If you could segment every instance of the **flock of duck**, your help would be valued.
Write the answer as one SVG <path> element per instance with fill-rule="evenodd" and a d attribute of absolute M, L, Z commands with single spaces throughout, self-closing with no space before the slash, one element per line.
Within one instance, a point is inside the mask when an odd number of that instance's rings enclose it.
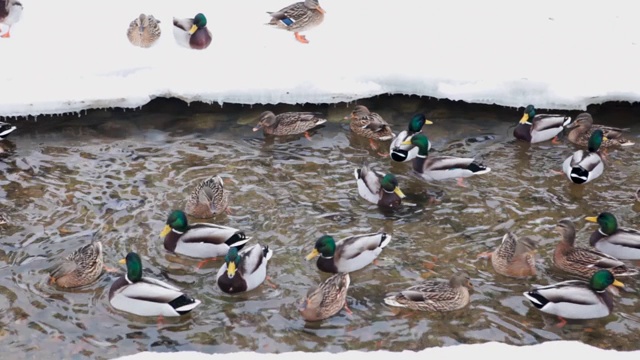
<path fill-rule="evenodd" d="M 587 221 L 598 223 L 590 239 L 590 247 L 575 247 L 576 229 L 570 220 L 561 220 L 556 227 L 562 237 L 553 254 L 553 264 L 560 269 L 581 279 L 533 288 L 523 294 L 536 308 L 564 319 L 588 319 L 607 316 L 614 306 L 611 294 L 620 295 L 615 288 L 624 286 L 619 279 L 639 274 L 638 269 L 626 264 L 623 260 L 640 260 L 640 232 L 619 226 L 616 217 L 612 213 L 604 212 L 595 217 L 586 217 Z M 172 210 L 161 233 L 166 251 L 179 255 L 203 260 L 197 265 L 223 258 L 216 277 L 219 290 L 229 294 L 252 291 L 268 281 L 267 265 L 274 252 L 265 244 L 248 245 L 252 239 L 239 229 L 210 223 L 190 223 L 187 218 L 209 219 L 229 210 L 229 194 L 220 176 L 212 176 L 194 187 L 182 210 Z M 318 238 L 306 260 L 317 258 L 316 265 L 320 271 L 332 274 L 325 281 L 309 290 L 297 309 L 307 322 L 327 319 L 344 309 L 349 313 L 346 298 L 350 282 L 349 273 L 363 269 L 373 263 L 392 239 L 390 234 L 380 232 L 355 235 L 337 240 L 327 234 Z M 358 104 L 348 116 L 351 132 L 369 139 L 371 148 L 378 149 L 380 141 L 390 141 L 388 158 L 393 162 L 411 162 L 413 171 L 429 181 L 457 178 L 462 186 L 461 178 L 487 173 L 491 170 L 473 159 L 429 154 L 431 145 L 423 129 L 424 124 L 434 124 L 421 113 L 411 118 L 406 129 L 397 134 L 393 133 L 389 124 L 378 114 Z M 579 149 L 562 164 L 568 181 L 583 185 L 597 178 L 605 168 L 601 148 L 634 145 L 622 136 L 628 130 L 594 124 L 590 113 L 579 114 L 574 121 L 568 115 L 536 114 L 535 108 L 529 104 L 513 133 L 516 139 L 533 143 L 548 141 L 558 142 L 563 129 L 571 129 L 566 138 L 574 144 L 587 147 L 587 151 Z M 109 302 L 113 308 L 141 316 L 180 316 L 188 313 L 202 303 L 178 288 L 159 280 L 144 276 L 141 257 L 131 251 L 120 263 L 126 265 L 126 272 L 113 283 L 109 292 Z M 426 311 L 450 311 L 462 308 L 469 304 L 472 285 L 468 273 L 458 271 L 448 281 L 428 280 L 384 298 L 386 305 Z M 118 271 L 106 267 L 103 262 L 103 248 L 99 240 L 78 248 L 58 262 L 50 271 L 50 283 L 62 288 L 73 288 L 92 284 L 105 271 Z M 509 231 L 494 251 L 480 254 L 478 258 L 489 258 L 496 273 L 515 278 L 536 276 L 535 255 L 537 243 L 530 237 L 519 238 Z M 393 174 L 377 172 L 364 165 L 354 170 L 355 185 L 362 198 L 381 207 L 392 209 L 400 207 L 405 196 Z M 317 112 L 287 112 L 276 115 L 266 110 L 260 116 L 254 131 L 262 130 L 265 136 L 304 135 L 310 139 L 308 131 L 327 121 Z M 0 138 L 5 138 L 17 128 L 7 123 L 0 123 Z M 640 202 L 640 190 L 635 196 Z"/>

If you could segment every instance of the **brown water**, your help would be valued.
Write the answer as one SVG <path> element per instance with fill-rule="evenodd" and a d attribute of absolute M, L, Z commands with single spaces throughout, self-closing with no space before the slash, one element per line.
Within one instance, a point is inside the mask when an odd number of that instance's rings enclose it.
<path fill-rule="evenodd" d="M 610 164 L 601 178 L 585 187 L 571 185 L 566 178 L 549 173 L 576 149 L 570 145 L 532 145 L 514 141 L 509 128 L 522 116 L 519 110 L 398 96 L 359 101 L 380 113 L 400 132 L 414 112 L 424 112 L 436 124 L 425 127 L 435 151 L 458 156 L 475 156 L 493 169 L 490 174 L 466 179 L 467 188 L 457 187 L 455 180 L 427 183 L 410 175 L 410 164 L 391 163 L 368 148 L 368 141 L 352 136 L 343 118 L 350 111 L 346 104 L 304 107 L 326 113 L 331 121 L 313 133 L 312 142 L 304 138 L 270 140 L 250 130 L 263 107 L 193 105 L 188 107 L 177 101 L 155 101 L 141 111 L 92 111 L 84 116 L 52 117 L 14 121 L 20 128 L 3 144 L 12 151 L 0 160 L 0 206 L 8 221 L 0 227 L 0 340 L 4 359 L 89 357 L 110 358 L 146 350 L 159 351 L 193 350 L 208 352 L 257 351 L 261 352 L 371 350 L 415 350 L 436 346 L 494 341 L 525 345 L 552 340 L 577 340 L 603 348 L 640 349 L 635 340 L 640 336 L 640 304 L 635 290 L 617 298 L 613 315 L 594 321 L 572 321 L 562 329 L 555 327 L 557 318 L 539 313 L 521 295 L 531 283 L 498 276 L 486 261 L 475 261 L 476 254 L 494 248 L 506 230 L 540 239 L 539 277 L 531 281 L 542 285 L 568 278 L 551 267 L 550 257 L 558 238 L 553 226 L 563 217 L 575 220 L 579 241 L 584 244 L 595 227 L 582 219 L 602 211 L 613 211 L 623 226 L 640 228 L 639 207 L 632 195 L 640 186 L 640 154 L 636 148 L 610 152 Z M 216 287 L 215 276 L 220 261 L 196 270 L 197 261 L 166 254 L 159 235 L 170 209 L 183 208 L 185 198 L 196 183 L 215 173 L 224 178 L 231 193 L 233 213 L 211 221 L 245 230 L 257 242 L 268 244 L 275 252 L 267 270 L 277 288 L 263 286 L 252 292 L 234 296 L 225 295 Z M 162 323 L 113 311 L 108 302 L 108 291 L 117 274 L 104 274 L 95 284 L 79 290 L 61 291 L 48 285 L 47 270 L 54 260 L 94 238 L 100 238 L 105 246 L 105 262 L 112 267 L 131 249 L 141 254 L 147 274 L 183 288 L 203 302 L 193 313 L 178 319 L 167 319 Z M 337 238 L 380 230 L 393 234 L 393 240 L 383 252 L 379 264 L 354 273 L 347 298 L 354 315 L 343 312 L 321 323 L 304 324 L 295 307 L 310 286 L 328 277 L 304 259 L 318 236 L 327 232 Z M 382 304 L 386 294 L 425 278 L 447 278 L 459 268 L 470 272 L 474 286 L 470 307 L 444 315 L 399 311 Z M 358 196 L 352 170 L 364 161 L 396 173 L 409 204 L 394 214 L 384 213 Z M 632 127 L 632 137 L 640 142 L 639 108 L 622 105 L 589 108 L 599 123 Z M 276 106 L 274 111 L 301 110 L 299 106 Z M 493 135 L 484 141 L 464 141 L 483 135 Z M 632 289 L 639 287 L 636 279 L 624 281 Z"/>

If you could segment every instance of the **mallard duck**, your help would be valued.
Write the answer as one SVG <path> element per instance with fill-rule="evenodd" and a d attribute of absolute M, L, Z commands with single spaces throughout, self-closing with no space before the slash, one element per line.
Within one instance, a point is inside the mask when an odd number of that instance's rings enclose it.
<path fill-rule="evenodd" d="M 304 35 L 300 35 L 299 32 L 307 31 L 317 26 L 323 22 L 325 11 L 320 5 L 318 0 L 307 0 L 292 4 L 276 12 L 267 12 L 272 18 L 267 25 L 274 26 L 278 28 L 293 32 L 297 41 L 305 44 L 309 42 Z"/>
<path fill-rule="evenodd" d="M 592 133 L 589 142 L 588 153 L 583 150 L 578 150 L 571 156 L 566 159 L 563 163 L 563 171 L 564 173 L 570 181 L 576 184 L 585 184 L 590 182 L 599 177 L 604 172 L 604 163 L 598 151 L 602 142 L 607 139 L 603 137 L 603 131 L 598 129 Z"/>
<path fill-rule="evenodd" d="M 377 145 L 372 141 L 374 140 L 385 141 L 393 139 L 394 135 L 388 123 L 378 114 L 374 112 L 370 112 L 368 108 L 362 105 L 357 105 L 349 116 L 345 117 L 345 120 L 350 120 L 350 129 L 355 133 L 369 139 L 372 148 L 377 150 Z"/>
<path fill-rule="evenodd" d="M 492 252 L 480 254 L 480 256 L 490 258 L 494 269 L 497 273 L 506 276 L 519 278 L 532 276 L 536 275 L 535 258 L 535 250 L 537 246 L 536 241 L 529 237 L 518 238 L 515 234 L 509 232 L 503 236 L 501 244 Z"/>
<path fill-rule="evenodd" d="M 135 46 L 144 48 L 148 48 L 154 45 L 161 35 L 161 30 L 160 25 L 161 21 L 154 18 L 153 15 L 140 14 L 138 18 L 134 19 L 130 24 L 127 31 L 127 35 L 129 42 Z"/>
<path fill-rule="evenodd" d="M 16 126 L 14 126 L 8 123 L 4 122 L 0 122 L 0 140 L 4 140 L 7 136 L 17 129 Z"/>
<path fill-rule="evenodd" d="M 207 20 L 204 14 L 199 13 L 193 18 L 187 18 L 181 19 L 173 18 L 173 31 L 174 37 L 179 45 L 189 48 L 199 50 L 206 49 L 210 44 L 212 40 L 212 35 L 210 31 L 207 27 Z"/>
<path fill-rule="evenodd" d="M 303 319 L 307 321 L 318 321 L 326 319 L 338 313 L 343 308 L 349 312 L 346 300 L 347 292 L 350 282 L 350 277 L 348 273 L 338 273 L 333 275 L 320 284 L 309 289 L 304 300 L 298 308 Z"/>
<path fill-rule="evenodd" d="M 63 288 L 73 288 L 87 285 L 97 280 L 102 273 L 104 267 L 103 260 L 103 248 L 100 241 L 96 241 L 81 247 L 75 250 L 61 261 L 50 273 L 51 283 Z"/>
<path fill-rule="evenodd" d="M 162 316 L 171 317 L 185 315 L 198 306 L 202 302 L 187 295 L 177 288 L 162 281 L 143 276 L 143 270 L 141 258 L 136 252 L 129 252 L 125 259 L 120 260 L 121 264 L 126 263 L 127 272 L 113 283 L 109 292 L 109 302 L 115 309 L 141 316 Z"/>
<path fill-rule="evenodd" d="M 199 184 L 192 192 L 185 206 L 185 213 L 193 217 L 201 219 L 211 218 L 222 213 L 224 211 L 229 211 L 228 205 L 229 207 L 228 193 L 224 190 L 222 177 L 217 176 L 212 176 Z"/>
<path fill-rule="evenodd" d="M 523 116 L 514 130 L 513 134 L 516 139 L 523 140 L 532 143 L 537 143 L 551 140 L 555 143 L 559 143 L 556 138 L 572 120 L 570 116 L 554 114 L 536 114 L 536 110 L 533 105 L 528 105 L 525 109 Z"/>
<path fill-rule="evenodd" d="M 601 144 L 601 148 L 606 148 L 618 146 L 629 146 L 634 145 L 634 143 L 624 138 L 622 133 L 630 131 L 630 128 L 619 128 L 593 124 L 593 118 L 589 113 L 585 112 L 580 114 L 579 114 L 573 124 L 567 126 L 568 129 L 572 129 L 567 136 L 569 141 L 577 145 L 584 146 L 588 146 L 592 133 L 596 130 L 601 130 L 606 138 L 607 140 Z"/>
<path fill-rule="evenodd" d="M 23 6 L 20 1 L 16 0 L 0 0 L 0 24 L 5 24 L 8 28 L 6 32 L 0 36 L 0 37 L 5 38 L 10 38 L 10 34 L 11 26 L 18 22 L 20 20 L 23 9 Z"/>
<path fill-rule="evenodd" d="M 581 280 L 569 280 L 546 286 L 536 286 L 532 289 L 524 293 L 524 296 L 538 309 L 546 313 L 556 315 L 562 318 L 575 319 L 594 319 L 608 316 L 613 308 L 613 300 L 610 294 L 605 290 L 611 285 L 623 287 L 624 284 L 616 280 L 611 272 L 607 270 L 597 270 L 590 277 L 589 282 Z"/>
<path fill-rule="evenodd" d="M 592 248 L 578 247 L 574 246 L 575 240 L 575 228 L 573 223 L 568 220 L 563 220 L 558 223 L 556 229 L 561 233 L 562 239 L 557 245 L 554 252 L 553 262 L 556 267 L 564 271 L 585 279 L 589 279 L 597 270 L 603 269 L 611 271 L 615 277 L 624 277 L 633 276 L 639 274 L 638 270 L 627 267 L 623 262 L 611 256 Z"/>
<path fill-rule="evenodd" d="M 387 305 L 391 306 L 407 308 L 414 310 L 425 311 L 444 312 L 462 309 L 470 303 L 470 298 L 469 289 L 473 288 L 467 273 L 463 272 L 458 272 L 451 277 L 449 281 L 440 281 L 436 280 L 426 281 L 408 288 L 395 295 L 387 297 L 383 300 Z"/>
<path fill-rule="evenodd" d="M 430 125 L 434 123 L 426 119 L 425 114 L 415 114 L 409 122 L 407 130 L 404 130 L 397 135 L 393 140 L 390 147 L 390 156 L 392 160 L 399 162 L 405 162 L 413 160 L 418 155 L 419 148 L 410 144 L 404 146 L 403 144 L 407 139 L 420 132 L 425 124 Z M 429 141 L 427 149 L 429 152 L 431 149 L 431 144 Z"/>
<path fill-rule="evenodd" d="M 317 263 L 318 270 L 329 273 L 349 272 L 358 271 L 376 260 L 384 247 L 386 247 L 393 237 L 383 232 L 351 236 L 343 239 L 336 242 L 333 237 L 326 235 L 319 238 L 316 242 L 313 251 L 306 256 L 307 261 L 319 256 Z"/>
<path fill-rule="evenodd" d="M 428 138 L 422 133 L 418 133 L 405 140 L 401 145 L 415 145 L 419 150 L 417 155 L 413 162 L 413 169 L 426 180 L 440 180 L 452 178 L 458 178 L 458 184 L 462 186 L 462 178 L 488 173 L 491 169 L 478 162 L 473 158 L 464 158 L 448 156 L 428 156 L 429 142 Z"/>
<path fill-rule="evenodd" d="M 306 138 L 310 140 L 310 137 L 307 131 L 326 122 L 328 120 L 318 117 L 322 114 L 310 112 L 287 112 L 276 115 L 270 111 L 265 111 L 260 115 L 258 124 L 253 129 L 253 131 L 257 131 L 262 128 L 264 133 L 265 134 L 279 136 L 300 134 L 304 133 Z"/>
<path fill-rule="evenodd" d="M 628 228 L 619 228 L 616 217 L 612 214 L 607 212 L 603 212 L 596 217 L 586 217 L 587 221 L 599 224 L 599 229 L 593 232 L 589 240 L 590 244 L 600 251 L 621 260 L 640 260 L 640 231 Z"/>
<path fill-rule="evenodd" d="M 217 284 L 222 291 L 229 294 L 250 291 L 256 288 L 264 282 L 267 277 L 267 264 L 273 253 L 267 246 L 257 244 L 238 252 L 237 248 L 231 248 L 225 258 L 225 263 L 222 265 L 217 274 Z"/>
<path fill-rule="evenodd" d="M 372 203 L 376 204 L 382 207 L 396 208 L 400 205 L 402 200 L 405 196 L 398 185 L 398 181 L 394 175 L 390 173 L 385 175 L 379 174 L 369 169 L 365 164 L 362 168 L 353 170 L 356 179 L 358 191 L 361 197 Z"/>
<path fill-rule="evenodd" d="M 197 223 L 189 225 L 186 214 L 182 211 L 178 210 L 173 210 L 167 218 L 166 224 L 160 236 L 164 238 L 164 247 L 168 251 L 195 258 L 214 258 L 226 255 L 231 247 L 240 250 L 251 238 L 246 236 L 244 232 L 234 228 L 218 225 L 206 223 Z"/>

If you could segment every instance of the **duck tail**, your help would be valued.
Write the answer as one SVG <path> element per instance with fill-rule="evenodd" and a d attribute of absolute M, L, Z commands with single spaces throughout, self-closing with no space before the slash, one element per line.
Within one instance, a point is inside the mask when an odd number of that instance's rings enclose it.
<path fill-rule="evenodd" d="M 392 238 L 392 236 L 387 234 L 383 232 L 381 235 L 381 240 L 379 246 L 379 248 L 383 248 L 387 246 L 391 240 Z"/>
<path fill-rule="evenodd" d="M 524 292 L 523 294 L 536 308 L 540 309 L 544 307 L 549 301 L 544 297 L 536 290 L 530 290 L 532 291 Z"/>
<path fill-rule="evenodd" d="M 467 168 L 467 169 L 471 171 L 475 174 L 478 175 L 487 173 L 491 171 L 491 168 L 488 167 L 478 162 L 473 161 Z"/>
<path fill-rule="evenodd" d="M 239 232 L 235 234 L 225 242 L 229 247 L 235 247 L 239 250 L 238 251 L 242 249 L 246 243 L 250 241 L 252 239 L 251 237 L 247 237 L 244 232 Z"/>
<path fill-rule="evenodd" d="M 397 307 L 407 308 L 407 306 L 398 302 L 396 299 L 396 296 L 390 296 L 383 299 L 386 305 Z"/>
<path fill-rule="evenodd" d="M 572 121 L 572 117 L 568 116 L 565 116 L 563 124 L 563 127 L 565 127 L 569 125 Z"/>
<path fill-rule="evenodd" d="M 266 244 L 263 248 L 263 255 L 266 260 L 268 260 L 272 257 L 273 253 L 273 249 L 272 251 Z"/>
<path fill-rule="evenodd" d="M 201 302 L 184 294 L 168 303 L 169 305 L 174 308 L 176 312 L 178 312 L 181 316 L 189 312 L 202 303 Z"/>

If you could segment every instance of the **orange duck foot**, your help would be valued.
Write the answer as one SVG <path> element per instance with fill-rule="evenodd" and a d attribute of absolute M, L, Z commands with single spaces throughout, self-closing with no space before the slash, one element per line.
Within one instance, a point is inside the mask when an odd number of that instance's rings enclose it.
<path fill-rule="evenodd" d="M 197 269 L 203 268 L 201 267 L 208 262 L 217 260 L 217 258 L 213 257 L 215 258 L 211 258 L 203 260 L 198 263 L 196 267 L 197 267 Z"/>
<path fill-rule="evenodd" d="M 10 38 L 10 28 L 9 28 L 6 33 L 1 36 L 0 37 L 3 38 Z"/>
<path fill-rule="evenodd" d="M 557 324 L 556 323 L 556 327 L 561 328 L 563 328 L 567 323 L 567 321 L 563 318 L 559 316 L 558 315 L 558 319 L 561 321 Z"/>
<path fill-rule="evenodd" d="M 304 135 L 304 137 L 310 141 L 312 141 L 311 137 L 308 132 L 305 132 Z"/>
<path fill-rule="evenodd" d="M 465 188 L 467 187 L 464 182 L 464 178 L 457 178 L 457 185 L 461 187 Z"/>
<path fill-rule="evenodd" d="M 353 314 L 349 307 L 348 306 L 347 302 L 345 300 L 344 308 L 347 314 L 351 315 Z"/>
<path fill-rule="evenodd" d="M 561 144 L 560 140 L 559 140 L 558 136 L 555 136 L 552 140 L 551 142 L 554 144 Z"/>
<path fill-rule="evenodd" d="M 305 44 L 309 43 L 309 42 L 304 35 L 301 35 L 297 32 L 294 33 L 294 34 L 297 41 L 298 41 Z"/>

